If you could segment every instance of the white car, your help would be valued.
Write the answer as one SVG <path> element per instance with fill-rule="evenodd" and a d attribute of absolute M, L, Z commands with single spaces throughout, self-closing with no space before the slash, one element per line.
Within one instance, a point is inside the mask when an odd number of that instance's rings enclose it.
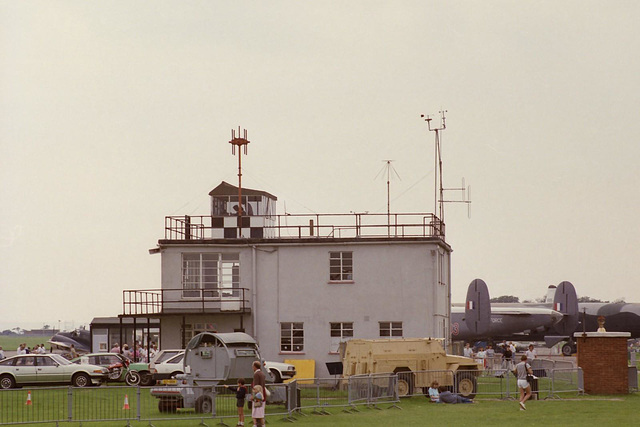
<path fill-rule="evenodd" d="M 153 377 L 153 379 L 157 381 L 166 379 L 175 378 L 176 375 L 184 373 L 183 363 L 184 355 L 184 351 L 181 352 L 167 359 L 160 363 L 154 363 L 154 367 L 150 367 L 150 371 Z"/>
<path fill-rule="evenodd" d="M 294 365 L 279 362 L 265 361 L 264 364 L 266 369 L 271 373 L 273 382 L 276 383 L 281 383 L 285 380 L 293 378 L 296 374 L 296 369 Z"/>

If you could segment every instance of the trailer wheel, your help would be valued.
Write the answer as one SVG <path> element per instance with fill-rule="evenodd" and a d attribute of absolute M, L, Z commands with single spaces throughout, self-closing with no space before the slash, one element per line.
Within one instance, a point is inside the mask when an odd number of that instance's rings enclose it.
<path fill-rule="evenodd" d="M 573 352 L 573 346 L 570 344 L 572 343 L 567 343 L 563 345 L 561 351 L 564 356 L 571 356 Z"/>
<path fill-rule="evenodd" d="M 195 406 L 195 411 L 198 413 L 206 413 L 211 414 L 213 411 L 213 406 L 212 401 L 210 396 L 200 396 L 196 401 Z"/>
<path fill-rule="evenodd" d="M 398 397 L 409 397 L 413 395 L 414 389 L 414 382 L 413 373 L 409 371 L 401 371 L 397 372 L 398 382 Z"/>
<path fill-rule="evenodd" d="M 476 377 L 473 372 L 468 372 L 462 371 L 457 373 L 455 378 L 456 384 L 457 393 L 462 396 L 471 399 L 475 397 L 477 390 L 477 381 Z"/>

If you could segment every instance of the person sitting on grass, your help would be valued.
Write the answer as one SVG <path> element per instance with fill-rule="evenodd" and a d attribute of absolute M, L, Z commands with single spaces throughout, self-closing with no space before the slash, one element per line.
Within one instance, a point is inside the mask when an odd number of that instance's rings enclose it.
<path fill-rule="evenodd" d="M 439 384 L 437 381 L 433 381 L 430 386 L 428 390 L 428 392 L 429 398 L 431 403 L 440 403 L 439 400 L 439 392 L 438 390 Z"/>
<path fill-rule="evenodd" d="M 443 403 L 455 404 L 458 403 L 474 403 L 473 400 L 454 394 L 446 389 L 445 387 L 441 386 L 439 389 L 439 401 Z"/>

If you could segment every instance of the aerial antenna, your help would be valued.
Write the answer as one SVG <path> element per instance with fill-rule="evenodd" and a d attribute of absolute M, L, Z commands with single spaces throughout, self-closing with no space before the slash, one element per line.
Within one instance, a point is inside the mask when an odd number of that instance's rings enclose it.
<path fill-rule="evenodd" d="M 392 176 L 395 175 L 399 179 L 401 179 L 399 175 L 391 163 L 395 160 L 382 160 L 385 162 L 385 166 L 378 173 L 374 179 L 381 175 L 382 172 L 386 171 L 387 197 L 387 206 L 388 228 L 388 236 L 390 236 L 390 181 Z"/>
<path fill-rule="evenodd" d="M 427 122 L 429 131 L 435 132 L 435 151 L 434 160 L 435 164 L 434 169 L 436 171 L 434 175 L 434 212 L 438 211 L 439 220 L 444 224 L 444 203 L 462 203 L 467 204 L 468 212 L 468 216 L 470 219 L 470 206 L 471 202 L 470 195 L 470 186 L 466 187 L 464 177 L 462 180 L 462 186 L 459 188 L 444 188 L 443 183 L 443 165 L 441 152 L 441 132 L 446 129 L 446 118 L 445 114 L 447 110 L 439 110 L 440 118 L 440 122 L 438 126 L 432 123 L 433 119 L 428 115 L 420 115 Z M 445 200 L 444 195 L 444 191 L 461 191 L 462 200 Z"/>
<path fill-rule="evenodd" d="M 241 185 L 242 174 L 241 159 L 243 150 L 245 155 L 247 155 L 247 145 L 251 142 L 247 140 L 247 131 L 245 128 L 243 131 L 243 138 L 241 135 L 240 127 L 238 127 L 238 132 L 237 137 L 234 129 L 232 129 L 232 138 L 229 142 L 232 146 L 232 154 L 235 155 L 236 153 L 236 147 L 238 147 L 238 213 L 237 211 L 238 217 L 241 217 L 243 212 L 242 203 L 242 183 Z"/>

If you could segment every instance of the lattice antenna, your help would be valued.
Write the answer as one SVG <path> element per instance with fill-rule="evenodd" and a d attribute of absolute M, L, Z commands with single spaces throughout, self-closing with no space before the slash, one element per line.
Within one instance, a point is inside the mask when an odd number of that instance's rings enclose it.
<path fill-rule="evenodd" d="M 235 155 L 236 153 L 236 147 L 238 147 L 238 217 L 242 216 L 243 211 L 242 204 L 242 186 L 241 182 L 242 176 L 242 169 L 241 165 L 242 151 L 247 156 L 247 147 L 250 141 L 247 138 L 247 131 L 245 128 L 243 131 L 243 135 L 241 138 L 241 131 L 239 126 L 238 128 L 238 133 L 236 137 L 236 131 L 232 128 L 232 138 L 229 142 L 232 146 L 232 154 Z"/>

